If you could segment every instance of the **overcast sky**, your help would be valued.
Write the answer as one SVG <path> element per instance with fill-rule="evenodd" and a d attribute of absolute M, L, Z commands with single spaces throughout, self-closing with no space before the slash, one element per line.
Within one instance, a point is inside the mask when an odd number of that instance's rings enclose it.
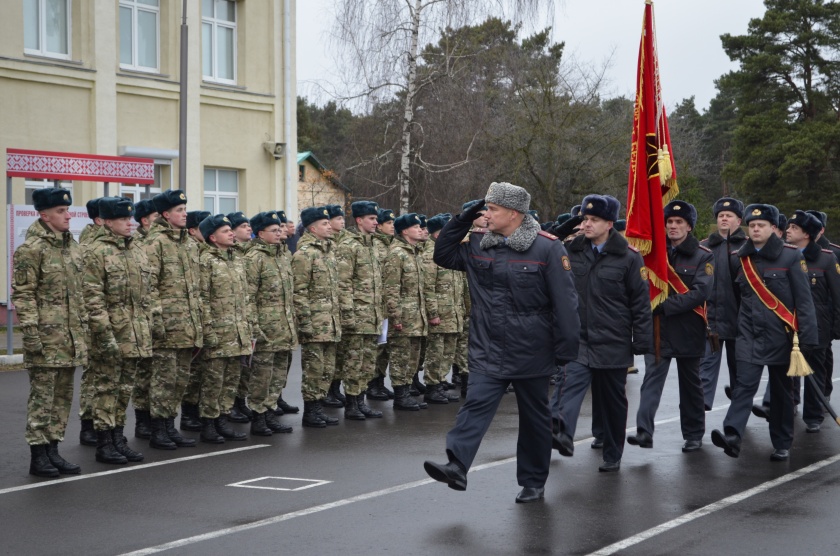
<path fill-rule="evenodd" d="M 764 15 L 763 0 L 657 0 L 654 5 L 663 98 L 667 106 L 672 107 L 683 99 L 695 95 L 698 109 L 703 110 L 716 93 L 714 80 L 736 67 L 723 52 L 719 36 L 724 33 L 745 34 L 749 20 Z M 566 43 L 565 54 L 584 64 L 600 65 L 610 59 L 608 96 L 625 96 L 631 99 L 634 94 L 638 51 L 645 0 L 566 0 L 555 2 L 554 41 Z M 329 80 L 334 71 L 331 61 L 328 36 L 332 22 L 332 0 L 302 0 L 297 3 L 297 65 L 298 95 L 309 97 L 320 104 L 329 98 L 313 98 L 312 80 Z M 545 27 L 550 22 L 544 21 L 538 27 Z"/>

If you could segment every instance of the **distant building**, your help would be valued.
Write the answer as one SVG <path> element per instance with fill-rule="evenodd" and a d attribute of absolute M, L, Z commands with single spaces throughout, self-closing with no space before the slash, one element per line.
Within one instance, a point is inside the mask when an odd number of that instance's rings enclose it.
<path fill-rule="evenodd" d="M 335 174 L 324 166 L 311 151 L 297 153 L 298 173 L 298 212 L 304 208 L 312 206 L 320 206 L 330 204 L 338 204 L 348 209 L 350 189 L 343 185 Z"/>

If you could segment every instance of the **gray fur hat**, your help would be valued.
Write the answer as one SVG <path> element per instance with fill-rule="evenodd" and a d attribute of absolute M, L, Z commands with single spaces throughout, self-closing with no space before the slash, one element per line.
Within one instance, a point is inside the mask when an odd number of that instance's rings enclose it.
<path fill-rule="evenodd" d="M 527 213 L 529 209 L 531 197 L 529 193 L 523 188 L 506 182 L 493 182 L 490 186 L 484 199 L 486 203 L 492 203 L 523 213 Z"/>

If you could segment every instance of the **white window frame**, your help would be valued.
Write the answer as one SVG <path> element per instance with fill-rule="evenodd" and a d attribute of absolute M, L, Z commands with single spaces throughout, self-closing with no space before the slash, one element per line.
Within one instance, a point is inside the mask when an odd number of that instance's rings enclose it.
<path fill-rule="evenodd" d="M 205 203 L 208 197 L 212 198 L 213 202 L 213 210 L 210 210 L 211 214 L 220 214 L 220 199 L 233 199 L 235 203 L 234 212 L 239 210 L 239 171 L 235 169 L 205 167 L 205 178 L 207 171 L 214 171 L 213 189 L 209 189 L 209 185 L 205 179 L 203 186 L 202 209 L 207 211 Z M 219 180 L 218 177 L 220 172 L 231 172 L 235 174 L 236 178 L 236 192 L 219 192 L 218 187 Z"/>
<path fill-rule="evenodd" d="M 120 62 L 120 68 L 144 72 L 155 73 L 159 73 L 160 69 L 161 32 L 160 31 L 160 0 L 156 7 L 133 0 L 119 0 L 118 13 L 120 8 L 128 8 L 132 10 L 132 39 L 131 52 L 132 62 L 128 64 Z M 156 18 L 155 29 L 156 56 L 155 67 L 141 66 L 138 62 L 138 34 L 137 30 L 138 26 L 138 11 L 154 13 Z M 121 47 L 121 30 L 118 29 L 117 37 Z"/>
<path fill-rule="evenodd" d="M 238 8 L 237 3 L 231 0 L 227 0 L 233 5 L 234 11 L 234 21 L 230 22 L 225 20 L 216 19 L 216 1 L 213 0 L 214 12 L 212 17 L 205 16 L 202 12 L 202 38 L 203 36 L 203 24 L 211 24 L 211 42 L 210 49 L 212 75 L 202 75 L 203 80 L 212 82 L 235 85 L 237 80 L 238 34 L 237 30 L 238 16 Z M 216 47 L 217 31 L 219 27 L 232 29 L 233 33 L 232 41 L 233 41 L 232 63 L 233 69 L 233 79 L 229 79 L 218 77 L 218 57 L 216 51 Z M 203 72 L 203 65 L 204 60 L 202 58 L 202 74 Z"/>
<path fill-rule="evenodd" d="M 27 194 L 31 191 L 39 189 L 55 187 L 55 181 L 46 179 L 27 179 L 25 182 L 25 198 L 24 204 L 30 204 L 26 199 Z M 69 190 L 72 198 L 73 185 L 73 181 L 59 181 L 58 186 Z"/>
<path fill-rule="evenodd" d="M 35 0 L 38 4 L 38 49 L 33 49 L 24 47 L 24 53 L 41 56 L 66 60 L 70 60 L 72 53 L 72 0 L 64 0 L 67 17 L 67 53 L 52 52 L 47 50 L 46 27 L 46 4 L 47 0 Z M 26 33 L 24 24 L 24 35 Z"/>

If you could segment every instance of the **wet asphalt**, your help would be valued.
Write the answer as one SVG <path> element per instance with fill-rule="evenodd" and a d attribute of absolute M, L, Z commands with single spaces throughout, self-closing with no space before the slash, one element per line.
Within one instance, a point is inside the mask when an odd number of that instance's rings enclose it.
<path fill-rule="evenodd" d="M 397 554 L 401 555 L 614 554 L 642 555 L 781 554 L 840 555 L 840 428 L 828 418 L 819 434 L 807 434 L 799 417 L 790 461 L 776 464 L 768 460 L 772 450 L 766 423 L 751 416 L 739 459 L 731 459 L 712 445 L 708 434 L 721 426 L 728 402 L 723 393 L 724 365 L 713 410 L 708 413 L 703 449 L 694 454 L 681 453 L 676 369 L 672 368 L 657 416 L 653 450 L 626 446 L 620 473 L 599 474 L 600 451 L 590 449 L 590 401 L 584 402 L 573 459 L 553 454 L 544 502 L 515 505 L 516 485 L 514 458 L 518 420 L 514 394 L 507 395 L 470 471 L 467 492 L 457 492 L 427 478 L 422 466 L 424 459 L 444 461 L 444 438 L 460 405 L 434 406 L 420 412 L 394 412 L 387 402 L 371 402 L 384 412 L 384 419 L 345 423 L 325 429 L 302 429 L 299 415 L 280 418 L 295 428 L 291 434 L 167 451 L 151 450 L 145 441 L 130 437 L 129 444 L 146 455 L 144 463 L 112 466 L 94 462 L 94 449 L 78 444 L 78 386 L 62 454 L 82 467 L 82 475 L 51 480 L 28 476 L 28 449 L 23 438 L 28 379 L 25 371 L 0 372 L 0 554 L 20 555 L 215 554 Z M 632 428 L 644 369 L 640 359 L 641 373 L 628 377 L 629 424 Z M 299 406 L 300 357 L 297 353 L 284 399 Z M 132 411 L 125 432 L 133 433 Z"/>

